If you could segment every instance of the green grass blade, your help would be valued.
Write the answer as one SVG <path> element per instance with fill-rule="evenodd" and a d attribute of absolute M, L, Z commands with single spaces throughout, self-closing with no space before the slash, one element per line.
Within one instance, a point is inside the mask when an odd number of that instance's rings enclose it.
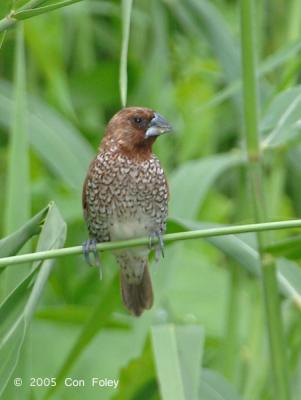
<path fill-rule="evenodd" d="M 16 31 L 15 65 L 12 116 L 10 123 L 10 143 L 9 148 L 8 171 L 5 214 L 5 232 L 10 233 L 14 231 L 27 221 L 30 217 L 30 210 L 31 206 L 30 191 L 29 160 L 29 153 L 27 123 L 26 90 L 26 78 L 23 24 L 20 24 Z M 4 293 L 7 293 L 24 275 L 29 270 L 24 267 L 22 270 L 9 270 L 5 271 L 3 286 Z"/>
<path fill-rule="evenodd" d="M 47 216 L 37 244 L 37 251 L 59 248 L 63 247 L 66 239 L 67 231 L 67 226 L 55 204 L 51 203 L 49 207 L 49 212 Z M 45 260 L 42 264 L 29 299 L 24 310 L 26 319 L 29 320 L 32 316 L 48 278 L 53 264 L 53 260 Z M 33 270 L 39 267 L 40 263 L 38 261 L 33 264 Z"/>
<path fill-rule="evenodd" d="M 301 258 L 301 235 L 295 235 L 295 236 L 278 241 L 275 242 L 268 246 L 265 250 L 271 254 L 278 257 L 285 257 L 290 259 L 297 260 Z"/>
<path fill-rule="evenodd" d="M 72 188 L 78 190 L 82 187 L 83 181 L 89 164 L 93 156 L 94 152 L 89 144 L 80 133 L 78 129 L 74 126 L 66 119 L 44 103 L 40 98 L 29 97 L 28 130 L 30 142 L 38 154 L 51 169 L 55 173 L 63 179 Z M 8 126 L 12 108 L 11 86 L 6 82 L 0 80 L 0 125 Z"/>
<path fill-rule="evenodd" d="M 245 268 L 246 270 L 254 275 L 259 276 L 260 272 L 258 254 L 256 247 L 255 236 L 251 233 L 245 233 L 240 235 L 234 234 L 221 237 L 209 237 L 204 239 L 229 257 Z M 185 230 L 189 230 L 213 228 L 222 225 L 207 223 L 180 218 L 172 218 L 168 220 L 168 227 L 173 232 L 179 232 Z"/>
<path fill-rule="evenodd" d="M 234 40 L 225 20 L 217 8 L 210 2 L 206 1 L 188 0 L 186 3 L 166 1 L 172 12 L 179 23 L 191 36 L 194 40 L 197 36 L 201 43 L 204 39 L 204 35 L 215 54 L 224 72 L 224 81 L 228 84 L 226 89 L 212 99 L 201 106 L 201 110 L 210 108 L 218 104 L 223 101 L 232 97 L 237 108 L 241 109 L 238 90 L 240 86 L 238 79 L 241 74 L 240 69 L 240 57 L 235 40 Z"/>
<path fill-rule="evenodd" d="M 160 390 L 163 400 L 192 400 L 197 399 L 199 368 L 200 370 L 204 337 L 204 334 L 201 328 L 197 326 L 185 326 L 163 325 L 159 325 L 152 328 L 152 340 L 157 374 L 160 386 Z"/>
<path fill-rule="evenodd" d="M 51 306 L 45 307 L 41 309 L 36 313 L 35 318 L 42 320 L 46 320 L 52 322 L 64 324 L 68 324 L 81 325 L 85 323 L 87 319 L 87 315 L 91 314 L 91 307 L 77 304 L 75 305 Z M 106 325 L 106 329 L 130 330 L 131 326 L 128 322 L 124 321 L 113 316 Z"/>
<path fill-rule="evenodd" d="M 49 0 L 30 0 L 24 4 L 21 8 L 22 9 L 31 9 L 41 6 L 42 4 L 47 2 Z"/>
<path fill-rule="evenodd" d="M 3 392 L 18 362 L 25 335 L 46 283 L 54 261 L 52 260 L 46 260 L 41 263 L 37 262 L 34 263 L 31 271 L 23 281 L 17 285 L 15 289 L 10 293 L 0 306 L 0 316 L 5 322 L 1 324 L 0 345 L 0 356 L 1 360 L 0 375 L 0 380 L 1 384 L 0 391 L 0 397 Z M 37 250 L 51 249 L 63 246 L 66 236 L 66 225 L 55 205 L 51 204 L 42 230 L 38 241 Z M 37 274 L 34 283 L 30 283 L 35 274 Z"/>
<path fill-rule="evenodd" d="M 277 68 L 278 68 L 293 57 L 297 56 L 300 51 L 301 47 L 301 41 L 296 41 L 282 48 L 265 59 L 260 65 L 258 69 L 258 78 L 263 78 L 267 74 L 273 72 Z M 219 105 L 233 96 L 241 89 L 241 80 L 234 80 L 233 82 L 228 84 L 224 89 L 219 92 L 211 99 L 207 102 L 200 106 L 199 110 L 204 111 Z"/>
<path fill-rule="evenodd" d="M 249 234 L 232 235 L 221 237 L 212 237 L 204 239 L 207 241 L 219 250 L 237 262 L 249 272 L 258 277 L 261 275 L 259 260 L 259 255 L 255 239 L 255 234 Z M 301 292 L 299 284 L 299 279 L 300 271 L 297 264 L 283 259 L 277 260 L 277 275 L 279 286 L 281 293 L 292 300 L 298 307 L 301 303 Z M 191 221 L 179 218 L 173 218 L 171 221 L 173 231 L 183 231 L 183 229 L 191 230 L 198 229 L 205 229 L 209 227 L 217 227 L 216 224 L 207 224 L 196 221 Z M 296 276 L 296 280 L 292 279 L 292 276 Z"/>
<path fill-rule="evenodd" d="M 301 125 L 300 121 L 301 115 L 300 109 L 301 101 L 301 86 L 297 86 L 280 93 L 272 102 L 261 122 L 261 131 L 271 131 L 263 140 L 261 145 L 265 148 L 270 147 L 276 147 L 282 145 L 286 145 L 294 139 L 297 139 L 301 131 Z"/>
<path fill-rule="evenodd" d="M 195 325 L 186 325 L 184 326 L 177 326 L 175 330 L 176 334 L 177 345 L 179 352 L 179 356 L 181 364 L 181 371 L 186 399 L 196 399 L 199 386 L 199 371 L 202 359 L 205 336 L 202 327 Z"/>
<path fill-rule="evenodd" d="M 213 50 L 216 54 L 225 72 L 226 80 L 229 82 L 236 80 L 241 73 L 240 64 L 240 58 L 239 49 L 236 42 L 235 42 L 224 18 L 217 8 L 212 4 L 214 3 L 208 1 L 188 0 L 188 5 L 189 3 L 195 15 L 199 20 L 201 29 L 204 31 Z"/>
<path fill-rule="evenodd" d="M 181 371 L 174 326 L 170 325 L 171 326 L 157 326 L 152 329 L 152 336 L 154 351 L 154 355 L 158 379 L 159 380 L 161 396 L 163 400 L 185 400 L 185 396 L 184 385 L 182 380 Z"/>
<path fill-rule="evenodd" d="M 67 51 L 67 46 L 71 45 L 69 40 L 68 45 L 62 45 L 59 40 L 62 35 L 64 20 L 61 13 L 51 13 L 39 18 L 35 18 L 26 24 L 26 42 L 30 58 L 36 66 L 37 75 L 41 74 L 45 80 L 45 84 L 49 92 L 49 96 L 52 100 L 51 103 L 55 106 L 65 115 L 69 117 L 71 121 L 78 123 L 78 119 L 74 109 L 73 100 L 70 91 L 70 85 L 68 79 L 68 74 L 65 68 L 66 59 L 70 57 Z M 83 2 L 81 7 L 73 7 L 73 10 L 68 10 L 67 14 L 77 13 L 79 8 L 85 9 Z M 52 35 L 40 35 L 41 31 L 49 31 Z"/>
<path fill-rule="evenodd" d="M 121 103 L 124 108 L 126 106 L 127 98 L 127 65 L 128 51 L 130 31 L 131 14 L 132 6 L 132 0 L 122 0 L 122 44 L 120 62 L 120 78 L 119 76 L 120 89 Z"/>
<path fill-rule="evenodd" d="M 78 338 L 74 344 L 67 358 L 64 362 L 58 373 L 56 375 L 57 386 L 51 388 L 47 393 L 46 398 L 50 397 L 55 390 L 61 385 L 64 379 L 68 374 L 86 347 L 100 331 L 102 329 L 107 326 L 112 314 L 120 303 L 119 274 L 116 274 L 112 281 L 108 285 L 102 295 L 99 302 L 95 307 L 88 320 L 85 324 Z"/>
<path fill-rule="evenodd" d="M 112 400 L 128 400 L 144 398 L 153 399 L 153 396 L 157 394 L 157 387 L 153 357 L 150 337 L 148 334 L 142 354 L 138 357 L 130 361 L 120 372 L 118 390 L 117 394 L 112 397 Z"/>
<path fill-rule="evenodd" d="M 221 65 L 223 69 L 225 82 L 232 85 L 241 74 L 240 57 L 237 44 L 232 36 L 230 31 L 224 18 L 217 8 L 212 3 L 208 1 L 188 0 L 186 7 L 179 4 L 169 3 L 171 10 L 175 15 L 181 25 L 194 37 L 198 35 L 202 41 L 205 36 Z M 236 107 L 240 112 L 241 106 L 240 96 L 237 90 L 229 90 L 226 97 L 232 97 Z M 222 100 L 224 96 L 220 96 L 218 101 Z M 211 103 L 212 106 L 216 102 Z"/>
<path fill-rule="evenodd" d="M 241 154 L 233 153 L 216 155 L 199 160 L 187 162 L 174 171 L 170 179 L 170 187 L 171 197 L 169 209 L 169 215 L 172 217 L 178 217 L 192 219 L 196 218 L 196 216 L 209 190 L 218 176 L 222 174 L 230 168 L 240 165 L 242 162 Z M 190 207 L 186 207 L 188 203 Z"/>
<path fill-rule="evenodd" d="M 17 254 L 20 249 L 31 237 L 39 233 L 41 229 L 42 222 L 44 218 L 48 211 L 48 207 L 46 207 L 33 217 L 29 221 L 16 231 L 10 235 L 0 240 L 0 257 L 6 257 Z"/>
<path fill-rule="evenodd" d="M 278 280 L 282 286 L 283 289 L 286 293 L 287 297 L 291 298 L 294 303 L 301 309 L 301 270 L 298 264 L 292 261 L 282 258 L 277 261 L 277 269 L 278 273 L 277 274 Z"/>
<path fill-rule="evenodd" d="M 0 318 L 1 322 L 0 333 L 0 341 L 2 342 L 4 337 L 5 337 L 15 322 L 23 312 L 24 307 L 29 296 L 32 288 L 32 280 L 34 276 L 37 272 L 37 269 L 33 269 L 14 289 L 4 300 L 0 305 Z"/>
<path fill-rule="evenodd" d="M 18 20 L 22 20 L 26 19 L 46 13 L 64 7 L 83 1 L 84 0 L 68 0 L 49 5 L 42 7 L 35 8 L 30 10 L 26 10 L 16 11 L 13 15 L 14 18 Z"/>
<path fill-rule="evenodd" d="M 254 0 L 240 0 L 241 47 L 243 88 L 243 111 L 244 109 L 242 136 L 244 140 L 248 162 L 248 175 L 254 220 L 258 223 L 268 218 L 266 196 L 266 187 L 264 183 L 266 172 L 263 167 L 263 160 L 261 156 L 260 141 L 258 122 L 258 112 L 260 105 L 257 87 L 256 64 L 257 44 L 255 38 L 256 30 L 254 17 L 256 12 Z M 261 267 L 264 304 L 266 315 L 268 342 L 270 351 L 269 356 L 271 367 L 271 376 L 274 382 L 273 389 L 273 397 L 284 400 L 290 399 L 290 389 L 288 373 L 287 350 L 284 338 L 283 322 L 282 318 L 276 265 L 275 260 L 271 255 L 264 253 L 263 248 L 271 242 L 269 233 L 264 232 L 256 234 Z"/>
<path fill-rule="evenodd" d="M 224 18 L 217 8 L 210 2 L 206 1 L 188 0 L 189 7 L 185 7 L 180 4 L 168 2 L 172 12 L 174 12 L 181 25 L 186 29 L 194 36 L 203 32 L 224 69 L 226 80 L 230 83 L 236 80 L 240 75 L 240 57 L 237 45 L 230 31 Z"/>
<path fill-rule="evenodd" d="M 268 57 L 263 61 L 261 63 L 258 69 L 258 72 L 260 77 L 278 68 L 287 62 L 292 61 L 293 57 L 297 58 L 299 54 L 301 49 L 301 45 L 300 40 L 297 40 L 285 45 L 281 48 Z"/>
<path fill-rule="evenodd" d="M 26 103 L 26 89 L 25 85 L 26 79 L 24 46 L 23 27 L 21 23 L 17 30 L 15 61 L 15 73 L 13 97 L 13 108 L 11 121 L 10 152 L 8 170 L 8 175 L 5 223 L 6 228 L 6 232 L 10 233 L 19 227 L 23 223 L 29 219 L 30 213 L 29 173 L 28 147 L 27 126 Z"/>
<path fill-rule="evenodd" d="M 0 51 L 2 47 L 6 36 L 6 32 L 8 31 L 4 31 L 0 33 Z"/>
<path fill-rule="evenodd" d="M 204 369 L 201 374 L 199 397 L 200 400 L 204 399 L 209 400 L 239 400 L 240 398 L 233 386 L 224 379 L 222 375 L 212 370 Z"/>

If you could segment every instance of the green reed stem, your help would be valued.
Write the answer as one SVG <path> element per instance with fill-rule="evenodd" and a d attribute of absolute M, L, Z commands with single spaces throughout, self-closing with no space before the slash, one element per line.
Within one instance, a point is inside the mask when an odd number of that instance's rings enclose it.
<path fill-rule="evenodd" d="M 51 11 L 59 8 L 68 6 L 84 0 L 68 0 L 60 2 L 43 7 L 39 7 L 48 0 L 31 0 L 18 9 L 9 11 L 9 14 L 0 20 L 0 32 L 1 32 L 13 27 L 18 21 L 36 16 L 42 14 L 47 13 Z"/>
<path fill-rule="evenodd" d="M 165 243 L 168 243 L 181 240 L 187 240 L 211 237 L 244 233 L 251 232 L 257 232 L 271 230 L 275 230 L 295 228 L 301 228 L 301 220 L 291 220 L 289 221 L 282 221 L 253 224 L 230 226 L 206 229 L 168 234 L 163 237 Z M 0 267 L 35 261 L 75 255 L 82 254 L 82 246 L 71 247 L 51 250 L 0 258 Z M 145 245 L 149 245 L 149 238 L 141 238 L 122 241 L 109 242 L 97 244 L 97 250 L 100 251 L 114 250 L 123 248 L 127 248 Z M 158 241 L 154 239 L 154 243 L 155 245 Z"/>
<path fill-rule="evenodd" d="M 255 62 L 255 47 L 253 22 L 255 18 L 252 0 L 241 0 L 241 46 L 243 81 L 244 121 L 244 132 L 246 147 L 248 158 L 248 169 L 251 189 L 254 218 L 257 223 L 267 219 L 266 204 L 264 193 L 262 161 L 260 151 L 260 138 L 258 128 L 258 101 Z M 273 399 L 282 400 L 287 400 L 290 398 L 288 381 L 286 353 L 281 315 L 279 293 L 274 258 L 268 254 L 264 254 L 263 249 L 270 244 L 270 235 L 266 232 L 258 232 L 257 236 L 262 269 L 262 277 L 266 316 L 267 321 L 271 363 Z"/>
<path fill-rule="evenodd" d="M 2 19 L 0 21 L 0 32 L 1 32 L 8 29 L 12 27 L 17 23 L 17 19 L 14 18 L 14 11 L 12 10 L 9 14 Z M 47 0 L 32 0 L 23 5 L 18 11 L 28 10 L 36 7 L 40 5 Z"/>

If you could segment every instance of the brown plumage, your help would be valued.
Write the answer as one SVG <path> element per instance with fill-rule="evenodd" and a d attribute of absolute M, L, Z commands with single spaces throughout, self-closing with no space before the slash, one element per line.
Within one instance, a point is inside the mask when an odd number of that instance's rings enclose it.
<path fill-rule="evenodd" d="M 114 240 L 122 240 L 144 236 L 161 238 L 165 230 L 168 200 L 168 188 L 166 179 L 158 159 L 152 152 L 152 145 L 159 134 L 170 131 L 171 127 L 161 116 L 150 109 L 137 107 L 128 107 L 118 112 L 109 122 L 97 155 L 90 165 L 83 189 L 83 202 L 84 216 L 88 226 L 90 241 L 99 242 Z M 119 250 L 114 252 L 121 269 L 121 291 L 124 304 L 134 315 L 138 316 L 146 309 L 152 308 L 153 300 L 152 286 L 148 266 L 148 256 L 150 251 L 148 247 L 138 247 Z"/>

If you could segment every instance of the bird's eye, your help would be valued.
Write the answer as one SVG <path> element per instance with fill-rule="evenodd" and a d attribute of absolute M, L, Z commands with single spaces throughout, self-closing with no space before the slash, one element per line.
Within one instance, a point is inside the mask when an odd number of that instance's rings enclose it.
<path fill-rule="evenodd" d="M 140 117 L 134 117 L 134 122 L 138 124 L 141 124 L 142 120 L 142 118 Z"/>

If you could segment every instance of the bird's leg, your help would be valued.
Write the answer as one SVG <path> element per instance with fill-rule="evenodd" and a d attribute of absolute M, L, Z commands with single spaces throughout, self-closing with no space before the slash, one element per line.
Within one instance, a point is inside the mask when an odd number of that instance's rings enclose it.
<path fill-rule="evenodd" d="M 83 253 L 85 260 L 89 266 L 95 267 L 99 268 L 100 278 L 101 280 L 102 278 L 102 266 L 101 262 L 96 246 L 97 242 L 96 239 L 88 239 L 83 245 Z M 94 258 L 92 261 L 90 256 L 90 252 L 92 252 Z"/>
<path fill-rule="evenodd" d="M 163 237 L 161 233 L 161 232 L 156 231 L 151 233 L 149 237 L 149 247 L 150 249 L 154 248 L 154 239 L 158 239 L 158 243 L 155 247 L 155 258 L 157 262 L 158 262 L 160 258 L 160 254 L 164 259 L 164 244 Z"/>
<path fill-rule="evenodd" d="M 95 265 L 92 261 L 90 257 L 90 251 L 94 251 L 94 255 L 95 253 L 95 245 L 96 247 L 95 239 L 89 239 L 85 241 L 83 245 L 83 253 L 85 260 L 90 267 L 91 265 L 91 267 Z M 95 255 L 94 256 L 95 258 Z"/>

